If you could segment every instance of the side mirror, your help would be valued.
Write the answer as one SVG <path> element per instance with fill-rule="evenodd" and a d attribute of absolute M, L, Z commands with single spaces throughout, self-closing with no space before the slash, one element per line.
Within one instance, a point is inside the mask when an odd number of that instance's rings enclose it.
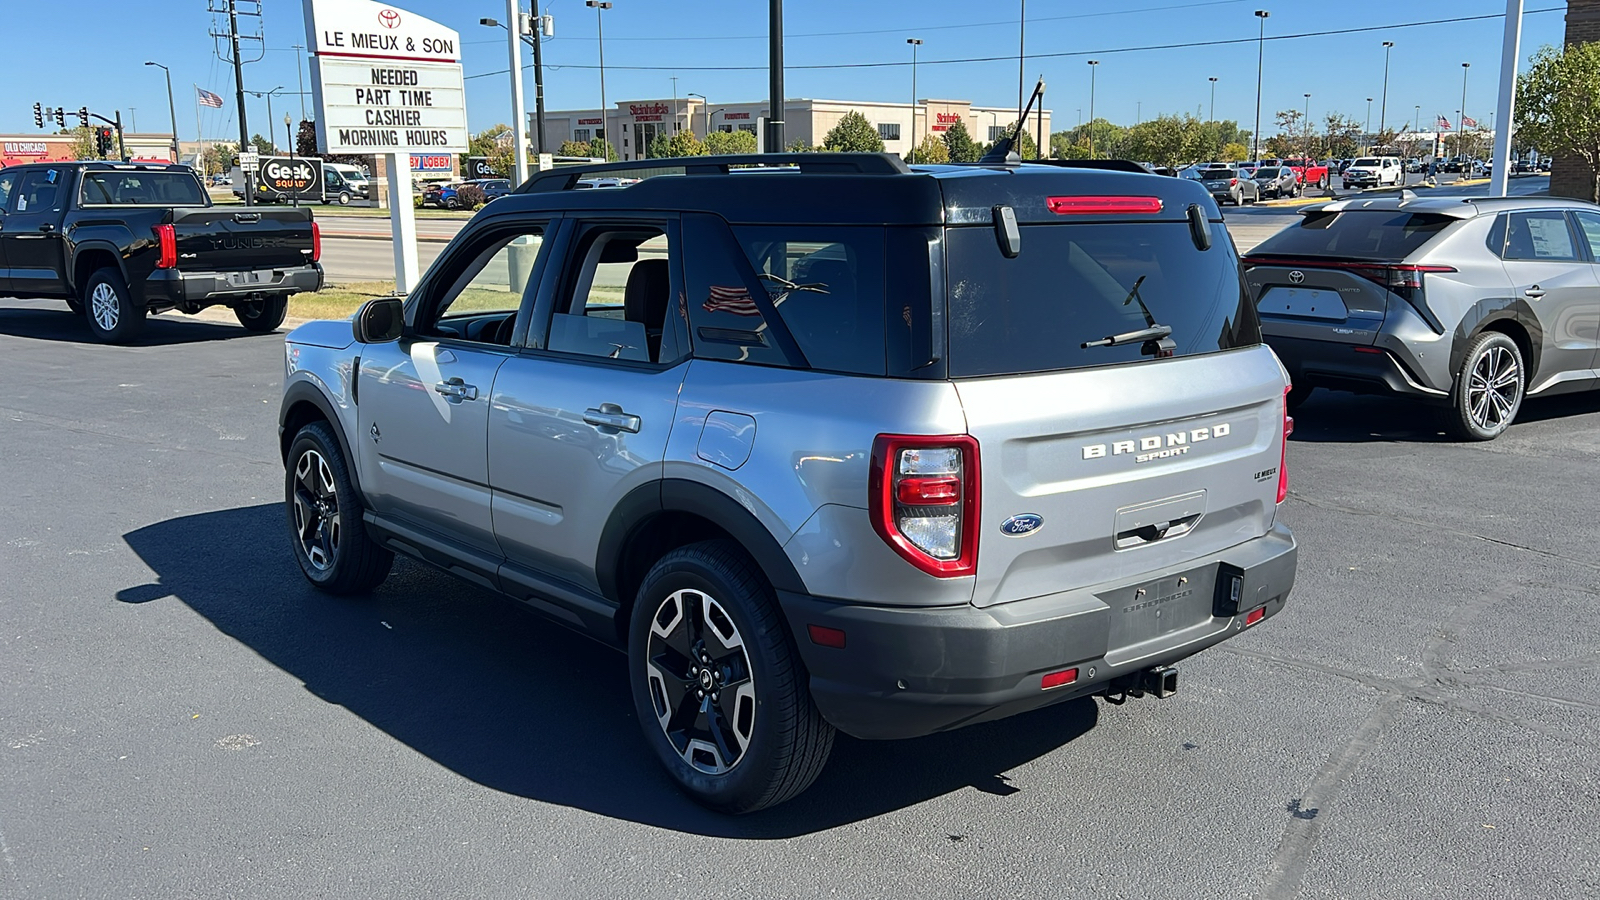
<path fill-rule="evenodd" d="M 368 344 L 386 343 L 397 340 L 402 334 L 404 322 L 404 308 L 402 299 L 392 297 L 369 300 L 359 308 L 352 321 L 354 339 L 359 343 Z"/>

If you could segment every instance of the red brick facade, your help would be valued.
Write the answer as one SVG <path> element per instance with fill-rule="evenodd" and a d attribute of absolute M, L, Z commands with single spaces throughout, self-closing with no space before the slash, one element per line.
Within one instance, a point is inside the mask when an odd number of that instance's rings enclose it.
<path fill-rule="evenodd" d="M 1590 200 L 1593 177 L 1588 167 L 1582 160 L 1571 157 L 1558 157 L 1552 165 L 1551 194 Z M 1568 46 L 1600 40 L 1600 0 L 1569 0 L 1566 22 L 1565 42 Z"/>

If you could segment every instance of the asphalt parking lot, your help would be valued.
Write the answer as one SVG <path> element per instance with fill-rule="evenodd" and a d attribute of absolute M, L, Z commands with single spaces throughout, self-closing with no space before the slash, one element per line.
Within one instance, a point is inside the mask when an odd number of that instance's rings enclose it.
<path fill-rule="evenodd" d="M 0 897 L 1195 897 L 1418 898 L 1580 897 L 1600 895 L 1600 839 L 1591 825 L 1600 796 L 1600 614 L 1593 472 L 1600 461 L 1600 394 L 1528 401 L 1518 424 L 1491 445 L 1452 444 L 1415 405 L 1319 392 L 1301 408 L 1289 455 L 1292 495 L 1281 511 L 1301 542 L 1299 583 L 1283 615 L 1182 665 L 1181 693 L 1114 706 L 1090 699 L 927 739 L 890 744 L 840 740 L 819 783 L 792 804 L 739 820 L 707 813 L 677 794 L 639 739 L 619 656 L 465 584 L 405 562 L 374 597 L 332 601 L 304 585 L 285 538 L 276 429 L 283 338 L 251 335 L 234 325 L 162 318 L 136 347 L 96 346 L 61 303 L 0 301 L 0 366 L 10 373 L 0 423 Z"/>

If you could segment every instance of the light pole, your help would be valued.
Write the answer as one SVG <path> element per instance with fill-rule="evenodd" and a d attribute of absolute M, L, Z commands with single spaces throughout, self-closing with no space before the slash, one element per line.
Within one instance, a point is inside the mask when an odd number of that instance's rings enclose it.
<path fill-rule="evenodd" d="M 1210 121 L 1215 122 L 1215 94 L 1216 86 L 1218 79 L 1216 76 L 1209 77 L 1210 85 Z"/>
<path fill-rule="evenodd" d="M 527 140 L 520 60 L 520 53 L 515 42 L 519 37 L 522 42 L 529 44 L 533 51 L 535 90 L 535 151 L 541 154 L 546 153 L 542 55 L 542 39 L 553 34 L 552 17 L 541 15 L 532 17 L 531 33 L 517 34 L 521 29 L 522 14 L 516 7 L 517 0 L 509 0 L 507 8 L 512 10 L 519 28 L 515 31 L 493 18 L 480 18 L 479 24 L 490 27 L 506 27 L 508 31 L 508 48 L 512 58 L 511 73 L 513 109 L 513 140 L 520 146 L 526 147 Z M 515 171 L 525 173 L 526 165 Z"/>
<path fill-rule="evenodd" d="M 292 167 L 295 156 L 295 147 L 293 138 L 291 122 L 292 118 L 290 114 L 286 112 L 283 122 L 284 122 L 289 148 L 289 153 Z M 293 196 L 293 205 L 298 208 L 299 191 L 297 190 Z"/>
<path fill-rule="evenodd" d="M 1093 129 L 1095 94 L 1095 74 L 1100 61 L 1091 59 L 1087 61 L 1091 71 L 1090 113 L 1088 126 L 1089 158 L 1095 158 Z"/>
<path fill-rule="evenodd" d="M 169 111 L 173 133 L 172 143 L 171 147 L 173 156 L 173 163 L 181 162 L 178 135 L 176 125 L 175 110 L 169 70 L 167 66 L 147 60 L 144 65 L 162 68 L 166 76 L 167 88 L 169 99 Z M 197 142 L 200 137 L 197 133 Z"/>
<path fill-rule="evenodd" d="M 1471 64 L 1464 61 L 1461 65 L 1463 69 L 1463 84 L 1461 108 L 1458 112 L 1457 147 L 1457 157 L 1463 157 L 1465 144 L 1465 104 L 1467 92 L 1467 76 Z"/>
<path fill-rule="evenodd" d="M 612 8 L 613 4 L 610 0 L 586 0 L 585 5 L 596 9 L 597 21 L 597 31 L 599 55 L 599 70 L 601 101 L 601 127 L 602 147 L 611 146 L 609 140 L 609 112 L 606 101 L 603 41 L 603 11 Z M 641 153 L 646 149 L 641 147 L 637 148 Z"/>
<path fill-rule="evenodd" d="M 1385 40 L 1382 44 L 1385 50 L 1385 56 L 1384 75 L 1380 106 L 1380 134 L 1386 130 L 1386 113 L 1387 85 L 1390 55 L 1394 42 Z"/>
<path fill-rule="evenodd" d="M 1270 17 L 1270 12 L 1266 10 L 1257 10 L 1253 13 L 1260 21 L 1260 30 L 1258 38 L 1258 78 L 1255 123 L 1252 135 L 1252 160 L 1259 160 L 1259 141 L 1262 87 L 1262 75 L 1264 60 L 1264 29 L 1266 20 Z"/>
<path fill-rule="evenodd" d="M 705 134 L 709 138 L 710 130 L 710 113 L 709 100 L 702 94 L 694 92 L 687 92 L 685 97 L 697 97 L 702 100 L 705 110 Z M 691 132 L 692 130 L 692 118 L 691 120 Z"/>
<path fill-rule="evenodd" d="M 1417 132 L 1419 128 L 1420 118 L 1420 105 L 1416 105 L 1414 108 L 1414 114 L 1413 133 Z"/>
<path fill-rule="evenodd" d="M 265 97 L 267 103 L 268 111 L 267 121 L 268 123 L 268 133 L 267 138 L 272 148 L 272 152 L 276 152 L 276 146 L 272 127 L 273 119 L 271 101 L 272 96 L 282 90 L 283 86 L 279 86 L 267 92 L 253 91 L 245 91 L 248 93 L 259 98 Z"/>
<path fill-rule="evenodd" d="M 303 57 L 304 45 L 295 44 L 290 47 L 295 50 L 297 54 L 297 82 L 299 91 L 300 109 L 300 121 L 306 121 L 305 104 L 305 97 L 303 71 Z"/>
<path fill-rule="evenodd" d="M 1368 143 L 1368 152 L 1371 153 L 1371 144 L 1372 134 L 1370 130 L 1370 109 L 1373 98 L 1366 98 L 1367 106 L 1367 111 L 1364 126 L 1364 136 Z"/>
<path fill-rule="evenodd" d="M 911 150 L 909 156 L 910 161 L 914 164 L 917 145 L 917 132 L 916 128 L 917 112 L 917 59 L 918 49 L 924 42 L 918 38 L 907 38 L 906 43 L 912 47 L 913 56 L 912 65 L 911 123 Z"/>
<path fill-rule="evenodd" d="M 1304 116 L 1306 132 L 1305 155 L 1305 159 L 1309 161 L 1312 156 L 1311 149 L 1311 122 L 1309 118 L 1309 105 L 1310 93 L 1305 93 L 1305 111 Z"/>

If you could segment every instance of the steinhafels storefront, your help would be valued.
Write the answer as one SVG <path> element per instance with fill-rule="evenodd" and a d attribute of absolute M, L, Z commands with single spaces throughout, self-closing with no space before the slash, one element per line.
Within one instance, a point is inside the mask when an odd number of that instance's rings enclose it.
<path fill-rule="evenodd" d="M 601 110 L 553 111 L 546 114 L 547 145 L 554 147 L 565 141 L 587 142 L 605 133 L 623 160 L 648 159 L 650 142 L 659 134 L 668 137 L 687 129 L 703 140 L 708 131 L 747 131 L 760 137 L 762 122 L 768 117 L 769 105 L 763 102 L 737 103 L 704 102 L 696 98 L 620 102 L 605 114 Z M 963 123 L 974 141 L 991 142 L 1016 116 L 1015 108 L 975 107 L 969 101 L 925 99 L 914 108 L 906 104 L 806 99 L 792 99 L 785 102 L 785 141 L 800 141 L 810 146 L 821 145 L 826 135 L 848 112 L 858 112 L 874 125 L 885 144 L 886 151 L 906 156 L 926 135 L 940 136 L 956 123 Z M 1047 136 L 1051 129 L 1051 113 L 1044 109 L 1042 129 Z M 1029 117 L 1029 131 L 1040 127 L 1038 111 Z"/>

